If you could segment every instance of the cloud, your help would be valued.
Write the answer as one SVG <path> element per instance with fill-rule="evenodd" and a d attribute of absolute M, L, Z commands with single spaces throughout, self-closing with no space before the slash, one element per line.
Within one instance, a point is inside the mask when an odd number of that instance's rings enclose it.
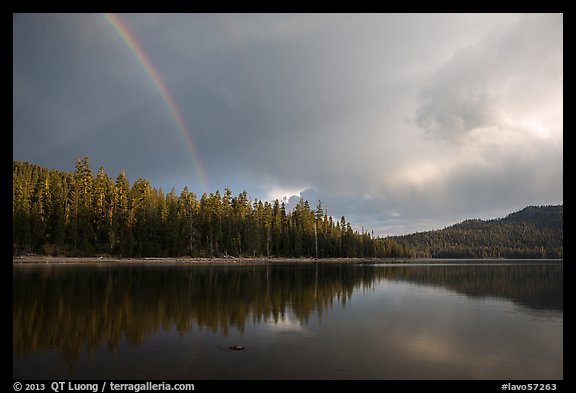
<path fill-rule="evenodd" d="M 563 58 L 562 15 L 525 15 L 514 26 L 495 30 L 473 45 L 459 49 L 445 64 L 441 65 L 420 91 L 415 109 L 415 124 L 425 131 L 417 143 L 421 150 L 420 154 L 409 154 L 399 159 L 388 173 L 373 177 L 377 192 L 386 196 L 386 201 L 381 204 L 382 212 L 399 211 L 399 217 L 381 219 L 380 228 L 387 228 L 386 223 L 395 223 L 388 228 L 397 230 L 405 223 L 408 229 L 414 229 L 414 223 L 419 222 L 422 229 L 435 229 L 466 218 L 496 218 L 529 204 L 562 203 L 563 181 L 563 105 L 562 64 Z"/>
<path fill-rule="evenodd" d="M 528 203 L 544 204 L 562 202 L 563 60 L 562 15 L 467 14 L 403 15 L 274 15 L 126 14 L 124 20 L 164 80 L 182 114 L 213 190 L 231 187 L 234 195 L 245 190 L 256 199 L 302 196 L 314 207 L 319 198 L 335 218 L 343 215 L 355 225 L 386 234 L 441 227 L 465 218 L 499 216 Z M 103 164 L 114 178 L 123 167 L 133 180 L 142 176 L 163 189 L 188 187 L 199 195 L 201 191 L 189 149 L 159 95 L 139 65 L 107 24 L 97 15 L 22 14 L 14 22 L 14 158 L 72 171 L 76 155 L 90 155 L 94 169 Z"/>
<path fill-rule="evenodd" d="M 292 34 L 287 30 L 256 39 L 253 32 L 268 25 L 256 17 L 248 28 L 238 20 L 226 20 L 227 27 L 238 33 L 218 36 L 218 63 L 209 57 L 196 59 L 193 68 L 203 72 L 202 92 L 185 90 L 186 83 L 176 90 L 180 102 L 190 103 L 186 110 L 205 159 L 216 184 L 238 179 L 239 191 L 246 187 L 251 195 L 267 198 L 286 190 L 285 196 L 295 195 L 287 207 L 304 197 L 314 208 L 319 198 L 335 217 L 343 215 L 359 228 L 374 229 L 376 233 L 391 234 L 443 227 L 466 218 L 495 218 L 530 204 L 559 203 L 562 193 L 562 15 L 527 15 L 473 39 L 474 44 L 454 45 L 452 53 L 445 52 L 445 61 L 432 62 L 436 67 L 414 67 L 415 62 L 399 41 L 384 35 L 372 19 L 354 21 L 335 29 L 331 20 L 309 22 L 304 34 Z M 342 40 L 324 41 L 329 31 Z M 388 50 L 380 57 L 377 47 Z M 426 54 L 424 46 L 414 49 Z M 392 24 L 395 34 L 402 29 Z"/>
<path fill-rule="evenodd" d="M 561 117 L 562 110 L 563 54 L 563 16 L 556 14 L 544 15 L 523 15 L 513 28 L 496 30 L 476 44 L 457 51 L 451 60 L 442 66 L 421 92 L 419 106 L 416 111 L 417 123 L 432 135 L 452 142 L 461 142 L 462 138 L 476 131 L 495 129 L 502 133 L 513 132 L 512 128 L 524 119 L 534 117 L 534 113 Z M 531 131 L 529 125 L 524 123 L 527 132 Z"/>

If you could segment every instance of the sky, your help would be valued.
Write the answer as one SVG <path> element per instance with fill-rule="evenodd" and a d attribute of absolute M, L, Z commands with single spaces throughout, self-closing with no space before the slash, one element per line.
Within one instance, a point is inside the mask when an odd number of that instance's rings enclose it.
<path fill-rule="evenodd" d="M 563 204 L 563 14 L 118 14 L 14 14 L 13 19 L 13 159 L 35 163 L 53 169 L 73 171 L 77 157 L 88 156 L 94 174 L 102 166 L 115 179 L 124 168 L 131 184 L 138 178 L 148 179 L 154 187 L 180 192 L 185 185 L 199 196 L 229 187 L 235 196 L 244 190 L 256 200 L 284 200 L 291 205 L 302 196 L 314 208 L 319 198 L 333 217 L 345 216 L 354 226 L 385 236 L 442 228 L 469 218 L 491 219 L 505 216 L 528 205 Z"/>

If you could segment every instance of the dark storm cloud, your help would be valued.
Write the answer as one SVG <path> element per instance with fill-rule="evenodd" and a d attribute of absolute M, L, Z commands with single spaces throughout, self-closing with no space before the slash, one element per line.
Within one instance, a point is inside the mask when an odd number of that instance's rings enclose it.
<path fill-rule="evenodd" d="M 244 190 L 257 199 L 304 196 L 314 208 L 320 198 L 335 217 L 344 215 L 357 226 L 385 234 L 447 225 L 461 218 L 496 216 L 525 203 L 557 203 L 562 201 L 562 15 L 369 15 L 129 14 L 122 17 L 166 83 L 183 116 L 213 190 L 230 186 L 235 194 Z M 94 171 L 102 164 L 113 177 L 124 167 L 132 180 L 142 176 L 163 189 L 186 186 L 201 194 L 192 154 L 161 97 L 136 59 L 99 15 L 22 15 L 14 20 L 14 158 L 60 169 L 73 169 L 75 156 L 90 155 Z"/>

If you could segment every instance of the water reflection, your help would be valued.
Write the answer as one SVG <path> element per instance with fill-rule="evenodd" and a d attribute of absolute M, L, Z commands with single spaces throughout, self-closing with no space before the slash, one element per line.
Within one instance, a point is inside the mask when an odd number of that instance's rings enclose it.
<path fill-rule="evenodd" d="M 405 281 L 418 284 L 446 288 L 467 296 L 482 298 L 488 297 L 506 299 L 532 309 L 561 311 L 563 307 L 563 267 L 561 263 L 549 262 L 545 264 L 526 262 L 517 263 L 477 264 L 432 264 L 406 267 L 401 265 L 388 266 L 390 274 L 386 274 L 386 278 Z M 394 269 L 398 269 L 397 274 L 390 273 Z"/>
<path fill-rule="evenodd" d="M 280 326 L 304 326 L 312 315 L 322 316 L 336 303 L 347 304 L 356 290 L 370 290 L 384 280 L 411 282 L 418 285 L 440 287 L 471 297 L 495 297 L 508 299 L 529 309 L 562 311 L 562 264 L 522 264 L 487 266 L 393 266 L 300 264 L 296 265 L 262 266 L 31 266 L 14 267 L 13 279 L 13 356 L 56 347 L 63 353 L 66 364 L 73 365 L 78 360 L 83 349 L 92 354 L 104 342 L 111 353 L 117 351 L 122 338 L 133 344 L 142 343 L 145 337 L 161 329 L 170 330 L 175 328 L 182 333 L 197 329 L 206 330 L 226 335 L 232 327 L 242 333 L 248 324 L 263 324 L 273 320 Z"/>

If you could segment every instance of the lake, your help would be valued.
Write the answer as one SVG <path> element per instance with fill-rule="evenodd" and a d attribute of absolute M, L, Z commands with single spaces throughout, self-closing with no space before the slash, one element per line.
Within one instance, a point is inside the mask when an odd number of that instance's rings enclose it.
<path fill-rule="evenodd" d="M 482 260 L 392 264 L 335 264 L 201 265 L 124 264 L 56 265 L 13 265 L 13 379 L 459 379 L 563 379 L 563 261 L 486 261 Z M 232 350 L 232 346 L 243 346 L 244 350 Z"/>

